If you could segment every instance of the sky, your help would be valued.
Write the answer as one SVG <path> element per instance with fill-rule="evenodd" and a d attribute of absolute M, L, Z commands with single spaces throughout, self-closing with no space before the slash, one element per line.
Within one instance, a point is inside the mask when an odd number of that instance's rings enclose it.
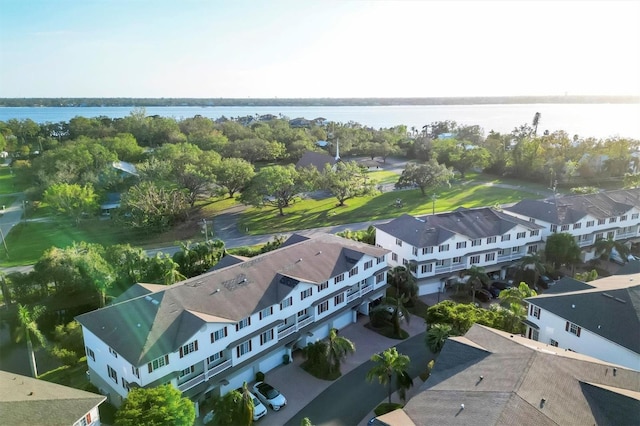
<path fill-rule="evenodd" d="M 640 95 L 640 0 L 612 1 L 477 1 L 261 0 L 207 0 L 0 0 L 0 97 L 146 97 L 247 98 L 434 97 L 546 95 Z"/>

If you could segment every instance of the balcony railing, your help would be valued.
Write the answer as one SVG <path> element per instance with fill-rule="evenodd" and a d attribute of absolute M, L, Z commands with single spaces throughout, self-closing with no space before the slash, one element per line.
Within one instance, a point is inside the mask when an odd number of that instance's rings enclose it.
<path fill-rule="evenodd" d="M 211 367 L 209 367 L 206 373 L 206 379 L 219 373 L 231 367 L 232 363 L 233 362 L 229 359 Z"/>
<path fill-rule="evenodd" d="M 637 232 L 628 232 L 624 233 L 616 233 L 615 238 L 615 240 L 624 239 L 634 237 L 637 235 Z"/>
<path fill-rule="evenodd" d="M 593 238 L 590 239 L 577 241 L 579 247 L 584 247 L 593 244 Z"/>
<path fill-rule="evenodd" d="M 497 262 L 501 262 L 506 261 L 519 259 L 523 256 L 522 253 L 516 252 L 518 253 L 514 253 L 499 255 L 497 257 Z"/>
<path fill-rule="evenodd" d="M 296 329 L 295 325 L 291 325 L 287 327 L 282 329 L 278 329 L 278 338 L 279 340 L 284 338 L 292 334 L 296 331 Z"/>
<path fill-rule="evenodd" d="M 368 284 L 370 285 L 363 286 L 361 289 L 361 294 L 363 295 L 368 293 L 372 291 L 373 291 L 374 287 L 373 284 Z"/>
<path fill-rule="evenodd" d="M 360 292 L 354 292 L 354 293 L 347 295 L 347 303 L 348 303 L 360 297 Z"/>
<path fill-rule="evenodd" d="M 297 326 L 297 328 L 298 330 L 314 321 L 313 320 L 315 319 L 311 316 L 310 316 L 298 321 Z"/>
<path fill-rule="evenodd" d="M 443 266 L 439 266 L 435 267 L 435 272 L 436 274 L 441 273 L 457 271 L 465 269 L 465 264 L 459 264 L 449 265 Z"/>
<path fill-rule="evenodd" d="M 206 374 L 202 373 L 195 377 L 181 384 L 178 384 L 178 389 L 183 392 L 205 381 L 205 375 Z"/>

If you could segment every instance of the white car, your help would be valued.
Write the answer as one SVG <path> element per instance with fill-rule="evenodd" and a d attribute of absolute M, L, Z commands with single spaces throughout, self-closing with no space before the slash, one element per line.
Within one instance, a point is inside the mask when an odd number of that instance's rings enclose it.
<path fill-rule="evenodd" d="M 267 414 L 267 409 L 253 393 L 249 392 L 253 402 L 254 408 L 253 418 L 254 422 L 259 420 L 261 418 Z M 243 391 L 242 388 L 240 388 L 236 390 L 242 394 Z"/>
<path fill-rule="evenodd" d="M 255 393 L 262 402 L 270 407 L 275 411 L 278 411 L 282 407 L 284 407 L 287 403 L 286 398 L 278 391 L 270 385 L 265 382 L 258 382 L 254 385 L 253 389 Z"/>

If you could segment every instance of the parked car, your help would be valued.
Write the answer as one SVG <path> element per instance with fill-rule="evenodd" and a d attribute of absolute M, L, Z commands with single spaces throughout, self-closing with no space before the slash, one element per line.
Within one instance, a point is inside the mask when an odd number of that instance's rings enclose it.
<path fill-rule="evenodd" d="M 257 382 L 253 388 L 255 393 L 261 401 L 275 411 L 279 410 L 286 405 L 287 401 L 285 397 L 281 393 L 266 382 Z"/>
<path fill-rule="evenodd" d="M 262 403 L 253 393 L 249 392 L 250 395 L 252 399 L 254 407 L 254 411 L 253 418 L 254 422 L 259 420 L 261 418 L 267 414 L 267 410 L 266 408 Z M 242 394 L 243 392 L 243 388 L 239 388 L 236 390 Z"/>
<path fill-rule="evenodd" d="M 485 303 L 490 301 L 492 299 L 492 295 L 491 294 L 488 290 L 484 289 L 477 289 L 475 293 L 475 298 L 480 301 Z"/>
<path fill-rule="evenodd" d="M 500 295 L 501 290 L 495 287 L 491 286 L 485 289 L 494 297 L 492 298 L 499 298 L 499 293 Z"/>
<path fill-rule="evenodd" d="M 554 285 L 555 283 L 556 282 L 549 277 L 545 275 L 540 275 L 542 276 L 539 276 L 537 285 L 544 289 L 546 289 L 550 286 Z"/>
<path fill-rule="evenodd" d="M 502 280 L 494 280 L 491 285 L 491 286 L 496 288 L 500 290 L 505 290 L 505 289 L 513 287 L 513 285 L 510 281 Z"/>

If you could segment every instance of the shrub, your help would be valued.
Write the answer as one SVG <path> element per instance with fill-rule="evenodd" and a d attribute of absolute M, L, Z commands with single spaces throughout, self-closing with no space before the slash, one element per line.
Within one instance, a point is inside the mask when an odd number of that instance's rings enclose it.
<path fill-rule="evenodd" d="M 265 374 L 263 372 L 259 371 L 256 374 L 256 382 L 260 382 L 265 380 Z"/>
<path fill-rule="evenodd" d="M 374 410 L 374 412 L 376 416 L 380 416 L 382 415 L 403 407 L 403 405 L 398 403 L 386 403 L 386 402 L 378 405 Z"/>

